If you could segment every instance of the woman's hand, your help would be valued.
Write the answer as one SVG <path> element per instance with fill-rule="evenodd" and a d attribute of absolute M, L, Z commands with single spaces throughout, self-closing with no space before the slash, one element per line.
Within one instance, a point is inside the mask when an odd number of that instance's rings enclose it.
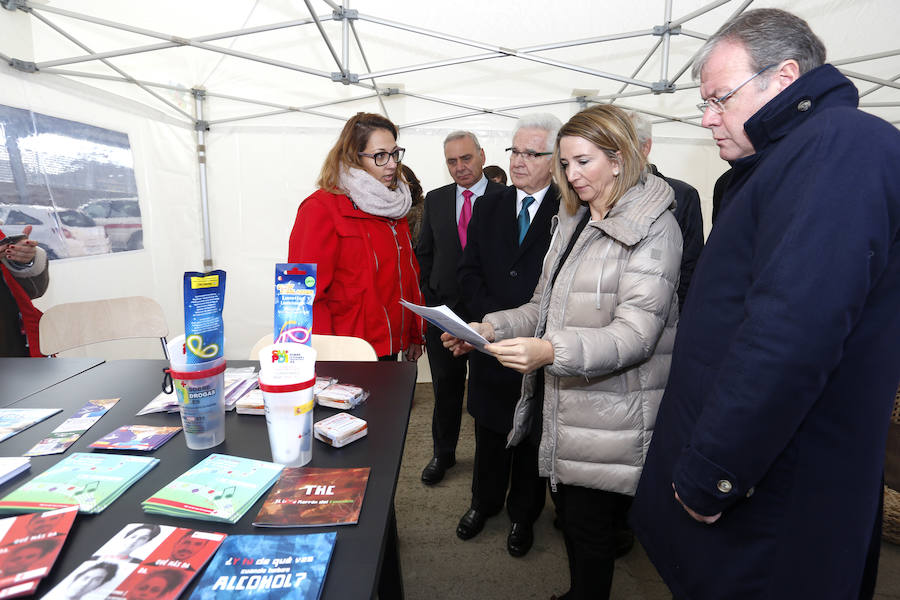
<path fill-rule="evenodd" d="M 14 244 L 8 244 L 4 249 L 4 256 L 7 260 L 26 265 L 32 262 L 35 259 L 37 242 L 30 239 L 26 239 Z M 32 225 L 27 225 L 23 230 L 23 234 L 27 236 L 32 232 Z"/>
<path fill-rule="evenodd" d="M 446 332 L 441 335 L 441 337 L 444 347 L 451 351 L 454 356 L 460 356 L 473 350 L 474 346 Z M 495 340 L 495 332 L 493 326 L 489 323 L 484 323 L 472 322 L 467 324 L 480 335 L 489 341 Z"/>
<path fill-rule="evenodd" d="M 415 362 L 422 356 L 423 352 L 423 344 L 411 344 L 405 352 L 405 359 L 410 362 Z"/>
<path fill-rule="evenodd" d="M 502 365 L 524 374 L 529 373 L 553 362 L 555 354 L 552 344 L 545 339 L 533 338 L 513 338 L 486 345 L 485 349 L 498 359 Z"/>

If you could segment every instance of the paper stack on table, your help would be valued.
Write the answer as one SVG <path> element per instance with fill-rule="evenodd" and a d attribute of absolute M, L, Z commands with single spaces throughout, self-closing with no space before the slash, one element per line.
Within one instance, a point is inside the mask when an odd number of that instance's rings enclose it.
<path fill-rule="evenodd" d="M 44 511 L 78 504 L 82 513 L 100 513 L 145 474 L 159 463 L 158 459 L 151 457 L 94 453 L 73 453 L 24 484 L 0 500 L 0 512 Z"/>
<path fill-rule="evenodd" d="M 212 454 L 178 477 L 142 503 L 143 510 L 148 513 L 183 517 L 231 523 L 236 523 L 243 515 L 269 488 L 278 478 L 284 466 L 275 463 L 228 455 Z"/>

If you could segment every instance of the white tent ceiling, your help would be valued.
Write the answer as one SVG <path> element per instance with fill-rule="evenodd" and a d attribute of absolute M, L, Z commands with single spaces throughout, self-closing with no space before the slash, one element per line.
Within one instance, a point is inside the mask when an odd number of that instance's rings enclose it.
<path fill-rule="evenodd" d="M 894 35 L 898 4 L 893 0 L 800 0 L 790 1 L 714 0 L 637 0 L 626 2 L 575 0 L 559 3 L 528 0 L 448 3 L 412 1 L 330 0 L 194 0 L 190 2 L 127 2 L 104 0 L 3 0 L 7 7 L 30 13 L 32 41 L 23 48 L 9 48 L 8 39 L 0 42 L 1 57 L 19 59 L 43 73 L 63 74 L 148 104 L 177 119 L 191 121 L 194 117 L 191 89 L 207 90 L 206 119 L 211 126 L 250 118 L 329 128 L 359 110 L 386 112 L 402 129 L 452 121 L 457 125 L 506 128 L 511 117 L 538 109 L 550 110 L 565 118 L 578 108 L 577 99 L 608 100 L 649 112 L 656 122 L 678 122 L 666 135 L 700 136 L 697 92 L 690 78 L 689 63 L 704 39 L 729 17 L 748 8 L 779 5 L 805 17 L 826 42 L 830 59 L 851 75 L 863 93 L 866 109 L 898 122 L 900 58 Z M 141 83 L 141 88 L 122 82 L 131 79 Z"/>
<path fill-rule="evenodd" d="M 788 9 L 807 19 L 828 47 L 829 59 L 851 76 L 861 92 L 864 110 L 900 123 L 900 59 L 895 30 L 900 8 L 896 0 L 565 0 L 458 0 L 452 3 L 416 0 L 350 0 L 344 4 L 320 0 L 155 0 L 0 0 L 0 104 L 126 133 L 131 146 L 143 222 L 144 250 L 53 261 L 50 289 L 36 304 L 42 308 L 65 302 L 141 294 L 156 298 L 164 307 L 172 333 L 182 332 L 181 272 L 202 269 L 204 258 L 229 272 L 225 311 L 228 358 L 245 358 L 254 341 L 271 329 L 273 264 L 286 258 L 287 240 L 299 202 L 313 190 L 320 164 L 346 118 L 359 110 L 384 112 L 401 127 L 400 142 L 426 191 L 449 182 L 440 143 L 445 134 L 460 127 L 477 132 L 490 162 L 506 167 L 505 149 L 515 116 L 536 111 L 552 111 L 564 122 L 586 101 L 608 101 L 647 112 L 655 123 L 652 159 L 665 174 L 688 181 L 700 191 L 708 229 L 713 181 L 726 169 L 707 133 L 697 125 L 699 96 L 687 66 L 704 39 L 732 15 L 748 8 L 774 6 Z M 202 119 L 209 129 L 197 140 L 194 89 L 206 90 Z M 198 173 L 198 140 L 204 144 L 208 181 Z M 151 344 L 127 353 L 158 356 L 158 346 Z M 208 231 L 200 200 L 208 188 Z"/>

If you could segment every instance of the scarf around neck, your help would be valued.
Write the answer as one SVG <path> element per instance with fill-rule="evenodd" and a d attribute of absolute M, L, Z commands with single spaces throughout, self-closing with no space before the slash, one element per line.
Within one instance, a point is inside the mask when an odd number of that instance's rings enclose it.
<path fill-rule="evenodd" d="M 393 191 L 364 170 L 352 167 L 342 169 L 339 180 L 340 187 L 361 210 L 372 215 L 395 219 L 399 219 L 405 216 L 411 208 L 412 202 L 409 187 L 403 181 L 398 181 L 398 187 Z"/>

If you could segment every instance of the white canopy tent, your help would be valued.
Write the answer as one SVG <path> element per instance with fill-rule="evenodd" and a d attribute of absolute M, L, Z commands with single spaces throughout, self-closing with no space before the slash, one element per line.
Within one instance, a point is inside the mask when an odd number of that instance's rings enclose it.
<path fill-rule="evenodd" d="M 690 77 L 690 61 L 704 39 L 730 17 L 746 9 L 768 6 L 784 7 L 807 19 L 826 44 L 830 59 L 860 87 L 863 109 L 900 123 L 900 53 L 893 36 L 898 9 L 895 0 L 768 0 L 636 0 L 628 3 L 581 0 L 553 3 L 524 0 L 437 2 L 351 0 L 220 0 L 121 2 L 106 0 L 0 0 L 0 60 L 0 103 L 129 134 L 144 227 L 144 250 L 54 261 L 49 292 L 37 303 L 40 308 L 63 302 L 139 294 L 155 297 L 163 306 L 172 332 L 182 331 L 181 272 L 213 266 L 228 271 L 226 319 L 229 358 L 243 358 L 256 339 L 271 328 L 273 263 L 286 259 L 287 239 L 298 203 L 311 192 L 324 156 L 346 118 L 358 111 L 384 112 L 401 127 L 400 144 L 408 149 L 406 159 L 428 190 L 451 181 L 443 165 L 441 140 L 449 131 L 464 128 L 477 132 L 490 163 L 508 167 L 505 149 L 515 117 L 534 111 L 552 112 L 564 121 L 587 103 L 608 101 L 646 113 L 655 124 L 652 160 L 668 175 L 684 179 L 700 190 L 708 222 L 713 182 L 727 167 L 699 123 L 698 92 Z M 159 350 L 150 343 L 145 355 L 156 356 Z"/>

